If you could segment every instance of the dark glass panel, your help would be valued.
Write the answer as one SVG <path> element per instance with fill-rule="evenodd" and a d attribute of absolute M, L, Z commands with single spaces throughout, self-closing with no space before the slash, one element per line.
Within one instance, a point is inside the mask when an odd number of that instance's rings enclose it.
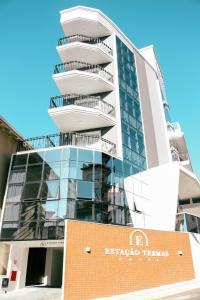
<path fill-rule="evenodd" d="M 22 199 L 37 199 L 38 197 L 40 187 L 40 183 L 26 183 L 24 187 L 23 193 L 22 195 Z"/>
<path fill-rule="evenodd" d="M 1 234 L 1 239 L 7 240 L 11 240 L 15 239 L 15 234 L 18 230 L 18 222 L 14 222 L 8 223 L 10 222 L 4 222 L 2 227 Z"/>
<path fill-rule="evenodd" d="M 64 239 L 64 235 L 65 225 L 64 221 L 60 221 L 58 222 L 57 223 L 57 229 L 56 236 L 57 234 L 56 238 L 59 239 Z"/>
<path fill-rule="evenodd" d="M 43 162 L 45 152 L 41 151 L 41 152 L 30 153 L 29 155 L 28 164 L 42 164 Z"/>
<path fill-rule="evenodd" d="M 16 240 L 31 240 L 38 239 L 38 227 L 37 222 L 31 220 L 29 221 L 21 222 L 18 229 L 14 234 L 13 238 Z"/>
<path fill-rule="evenodd" d="M 38 234 L 37 238 L 40 239 L 56 239 L 57 237 L 57 222 L 55 221 L 46 221 L 44 222 L 40 222 L 38 225 Z"/>
<path fill-rule="evenodd" d="M 26 165 L 27 161 L 28 154 L 22 154 L 18 155 L 13 155 L 12 168 L 16 166 L 22 165 Z"/>
<path fill-rule="evenodd" d="M 94 182 L 94 195 L 95 201 L 102 201 L 102 192 L 101 194 L 102 190 L 102 183 L 98 181 Z"/>
<path fill-rule="evenodd" d="M 31 181 L 40 181 L 42 176 L 42 165 L 30 165 L 32 166 L 28 166 L 27 171 L 26 181 L 28 182 Z"/>
<path fill-rule="evenodd" d="M 22 202 L 21 215 L 21 221 L 25 222 L 23 223 L 25 226 L 26 222 L 35 221 L 40 217 L 40 205 L 38 201 L 28 201 L 26 202 Z"/>
<path fill-rule="evenodd" d="M 92 201 L 76 201 L 76 218 L 82 220 L 89 220 L 87 221 L 93 220 L 92 203 Z"/>

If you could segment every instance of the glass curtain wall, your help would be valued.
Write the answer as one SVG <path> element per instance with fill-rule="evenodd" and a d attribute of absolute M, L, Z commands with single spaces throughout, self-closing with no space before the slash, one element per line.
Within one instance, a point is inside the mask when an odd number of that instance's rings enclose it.
<path fill-rule="evenodd" d="M 134 55 L 118 37 L 116 37 L 117 49 L 118 70 L 119 82 L 120 103 L 121 111 L 121 124 L 122 128 L 123 150 L 123 154 L 124 168 L 126 176 L 134 174 L 146 169 L 146 159 L 143 132 L 141 114 L 140 103 L 138 91 L 137 77 L 135 63 Z"/>
<path fill-rule="evenodd" d="M 1 239 L 15 240 L 36 239 L 63 239 L 64 235 L 64 219 L 68 218 L 98 222 L 125 225 L 130 222 L 129 209 L 126 200 L 123 182 L 123 173 L 122 162 L 110 156 L 100 152 L 67 147 L 62 149 L 57 149 L 13 155 L 13 159 L 9 179 L 3 223 L 1 235 Z"/>

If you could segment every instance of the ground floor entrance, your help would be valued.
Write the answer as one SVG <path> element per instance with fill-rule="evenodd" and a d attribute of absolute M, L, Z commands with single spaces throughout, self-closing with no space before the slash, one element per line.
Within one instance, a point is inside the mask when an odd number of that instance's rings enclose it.
<path fill-rule="evenodd" d="M 29 248 L 28 255 L 25 286 L 32 286 L 41 285 L 60 288 L 62 284 L 63 257 L 63 248 L 53 248 L 49 247 L 49 248 L 38 247 L 36 248 Z"/>

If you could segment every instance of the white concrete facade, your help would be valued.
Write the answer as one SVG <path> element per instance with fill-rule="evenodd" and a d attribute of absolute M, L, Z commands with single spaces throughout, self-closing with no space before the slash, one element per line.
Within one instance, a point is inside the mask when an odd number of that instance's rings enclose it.
<path fill-rule="evenodd" d="M 60 106 L 55 103 L 49 108 L 48 112 L 61 133 L 81 132 L 84 136 L 86 130 L 96 134 L 117 146 L 114 157 L 123 160 L 124 151 L 122 137 L 122 123 L 121 119 L 122 113 L 120 105 L 119 76 L 116 37 L 120 39 L 134 55 L 135 61 L 142 122 L 147 170 L 125 178 L 124 185 L 131 216 L 131 221 L 130 225 L 135 227 L 171 231 L 175 230 L 177 212 L 179 205 L 179 200 L 195 197 L 200 197 L 200 183 L 197 177 L 192 172 L 187 146 L 182 132 L 169 133 L 164 107 L 166 102 L 163 79 L 153 46 L 138 50 L 132 43 L 120 30 L 116 25 L 99 10 L 79 6 L 61 12 L 61 25 L 66 36 L 70 41 L 57 46 L 57 50 L 64 65 L 61 73 L 59 69 L 61 64 L 57 66 L 53 78 L 60 92 L 63 96 Z M 52 270 L 60 258 L 60 253 L 53 253 L 63 248 L 63 241 L 33 241 L 5 242 L 11 246 L 7 271 L 9 277 L 12 271 L 17 271 L 17 280 L 10 283 L 9 290 L 25 287 L 28 259 L 29 248 L 47 248 L 44 283 L 49 285 L 56 282 Z M 199 263 L 199 257 L 196 259 L 199 248 L 199 238 L 191 237 L 195 263 Z M 102 139 L 98 142 L 91 144 L 87 147 L 80 144 L 80 148 L 87 148 L 107 153 L 102 146 Z M 177 146 L 178 154 L 177 161 L 173 163 L 172 146 Z M 200 271 L 197 267 L 196 275 L 200 280 Z M 184 155 L 184 159 L 180 159 L 181 150 Z M 114 113 L 111 115 L 109 109 L 113 109 Z M 99 94 L 103 94 L 103 98 L 98 98 Z M 54 102 L 61 98 L 55 97 Z M 78 35 L 82 35 L 81 40 Z M 91 40 L 95 43 L 90 44 Z"/>

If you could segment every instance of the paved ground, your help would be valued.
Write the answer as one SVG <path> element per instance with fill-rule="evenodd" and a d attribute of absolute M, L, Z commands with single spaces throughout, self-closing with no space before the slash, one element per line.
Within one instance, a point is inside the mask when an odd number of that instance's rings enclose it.
<path fill-rule="evenodd" d="M 200 288 L 196 288 L 186 292 L 183 292 L 169 296 L 160 298 L 156 298 L 158 299 L 167 300 L 200 300 Z"/>
<path fill-rule="evenodd" d="M 9 292 L 6 294 L 4 294 L 0 292 L 0 300 L 20 300 L 24 299 L 29 300 L 61 300 L 61 289 L 54 288 L 36 287 L 29 287 L 13 292 Z M 145 300 L 149 299 L 150 300 L 156 299 L 165 300 L 200 300 L 200 288 L 196 288 L 189 291 L 180 293 L 165 297 L 161 297 L 159 298 L 155 296 L 151 297 L 149 294 L 149 297 L 144 297 Z"/>
<path fill-rule="evenodd" d="M 23 300 L 21 299 L 28 300 L 61 300 L 61 289 L 55 288 L 35 287 L 28 287 L 23 289 L 5 294 L 0 293 L 0 300 Z"/>

